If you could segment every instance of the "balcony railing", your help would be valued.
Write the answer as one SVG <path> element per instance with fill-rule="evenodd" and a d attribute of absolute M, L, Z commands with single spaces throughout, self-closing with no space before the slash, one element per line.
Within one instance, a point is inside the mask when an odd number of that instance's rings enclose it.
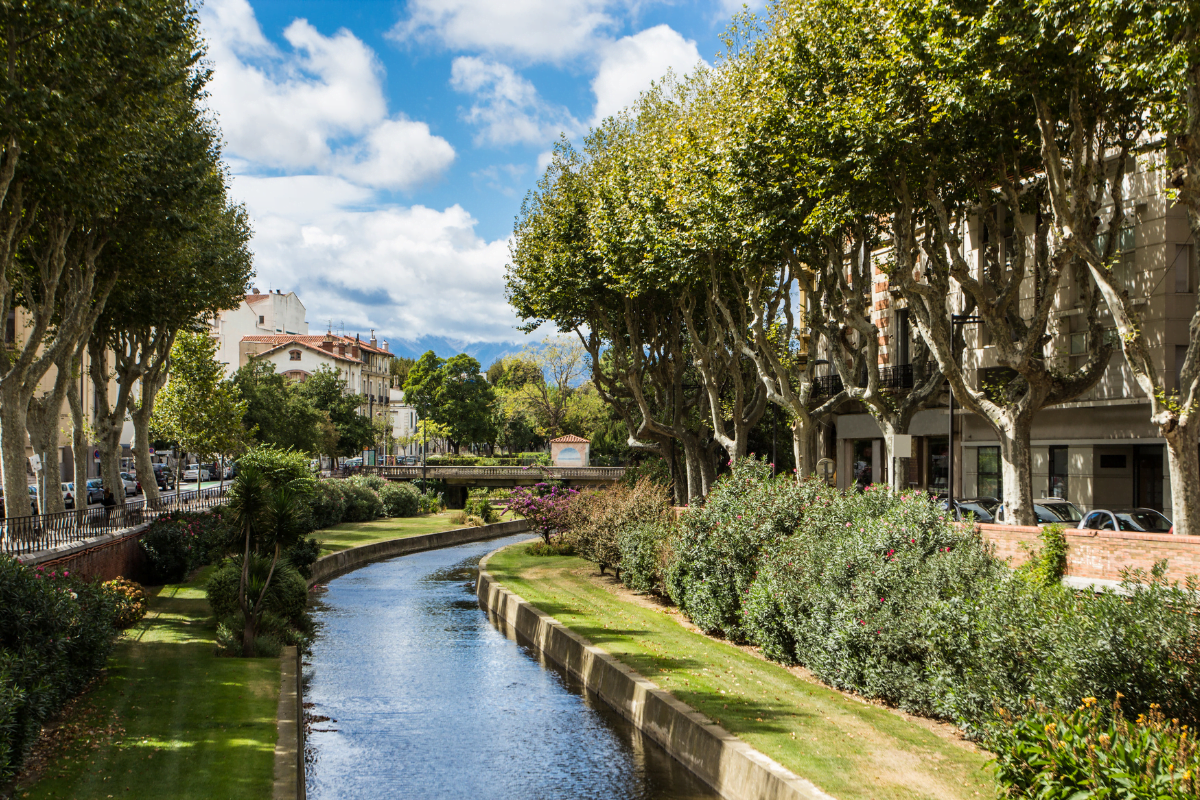
<path fill-rule="evenodd" d="M 819 376 L 814 379 L 814 397 L 830 397 L 837 394 L 843 390 L 843 383 L 840 375 L 834 374 L 833 375 Z"/>

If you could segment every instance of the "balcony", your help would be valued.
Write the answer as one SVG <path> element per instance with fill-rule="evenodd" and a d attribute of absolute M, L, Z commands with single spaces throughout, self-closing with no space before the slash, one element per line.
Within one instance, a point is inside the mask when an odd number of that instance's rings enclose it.
<path fill-rule="evenodd" d="M 837 394 L 843 390 L 843 383 L 840 375 L 834 374 L 832 375 L 814 377 L 814 385 L 813 396 L 817 398 L 824 397 L 829 397 Z"/>

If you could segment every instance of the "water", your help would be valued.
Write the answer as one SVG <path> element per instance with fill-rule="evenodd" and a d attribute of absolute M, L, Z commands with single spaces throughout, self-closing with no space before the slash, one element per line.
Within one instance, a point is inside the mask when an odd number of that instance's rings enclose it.
<path fill-rule="evenodd" d="M 331 718 L 313 724 L 306 751 L 308 797 L 314 800 L 466 798 L 489 800 L 611 799 L 616 800 L 690 800 L 718 796 L 597 698 L 591 697 L 561 671 L 539 664 L 536 652 L 505 637 L 491 624 L 475 600 L 474 581 L 479 558 L 500 546 L 528 537 L 524 535 L 405 556 L 368 566 L 332 581 L 313 609 L 320 629 L 305 674 L 309 713 Z"/>

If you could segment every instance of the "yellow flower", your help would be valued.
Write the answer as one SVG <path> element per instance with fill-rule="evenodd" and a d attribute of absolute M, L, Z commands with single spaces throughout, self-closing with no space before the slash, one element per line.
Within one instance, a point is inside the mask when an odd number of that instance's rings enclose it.
<path fill-rule="evenodd" d="M 1056 725 L 1052 723 L 1045 725 L 1045 733 L 1052 735 L 1056 729 Z"/>
<path fill-rule="evenodd" d="M 1083 705 L 1080 707 L 1086 707 L 1090 708 L 1091 706 L 1095 705 L 1097 701 L 1095 697 L 1085 697 L 1082 701 Z"/>

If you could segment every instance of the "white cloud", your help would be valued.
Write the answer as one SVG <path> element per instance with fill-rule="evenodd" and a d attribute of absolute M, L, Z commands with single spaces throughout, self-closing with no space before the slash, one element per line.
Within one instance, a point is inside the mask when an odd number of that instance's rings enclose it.
<path fill-rule="evenodd" d="M 454 149 L 443 139 L 432 134 L 427 125 L 400 115 L 389 117 L 382 85 L 382 69 L 373 51 L 344 28 L 328 38 L 303 19 L 294 20 L 283 33 L 292 50 L 285 52 L 266 39 L 247 0 L 212 0 L 203 7 L 202 21 L 214 70 L 209 103 L 217 112 L 230 157 L 265 169 L 306 170 L 349 177 L 377 188 L 408 189 L 441 173 L 454 159 Z"/>
<path fill-rule="evenodd" d="M 616 24 L 608 9 L 622 3 L 611 0 L 425 0 L 411 0 L 408 4 L 409 17 L 398 22 L 388 34 L 394 41 L 430 41 L 454 50 L 479 51 L 515 57 L 522 60 L 560 62 L 587 52 L 601 33 Z"/>
<path fill-rule="evenodd" d="M 298 289 L 308 309 L 308 320 L 315 329 L 331 321 L 345 324 L 347 330 L 375 330 L 393 338 L 416 339 L 424 335 L 443 336 L 466 341 L 508 342 L 521 337 L 515 330 L 516 318 L 504 299 L 504 268 L 508 260 L 508 240 L 485 241 L 474 232 L 476 221 L 458 204 L 441 211 L 418 205 L 410 207 L 361 208 L 365 190 L 339 178 L 308 176 L 270 178 L 237 176 L 233 180 L 233 196 L 246 202 L 255 224 L 254 254 L 260 282 L 270 286 Z"/>
<path fill-rule="evenodd" d="M 552 106 L 543 101 L 533 84 L 505 64 L 476 57 L 462 56 L 452 62 L 451 85 L 456 91 L 471 95 L 475 101 L 464 115 L 465 120 L 479 127 L 477 142 L 503 145 L 517 143 L 540 144 L 554 138 L 561 132 L 572 134 L 580 129 L 580 123 L 564 108 Z"/>
<path fill-rule="evenodd" d="M 660 79 L 670 70 L 681 76 L 693 70 L 702 60 L 694 41 L 686 39 L 667 25 L 660 25 L 609 43 L 600 49 L 600 65 L 591 86 L 596 96 L 593 118 L 594 124 L 632 104 L 655 81 Z"/>

